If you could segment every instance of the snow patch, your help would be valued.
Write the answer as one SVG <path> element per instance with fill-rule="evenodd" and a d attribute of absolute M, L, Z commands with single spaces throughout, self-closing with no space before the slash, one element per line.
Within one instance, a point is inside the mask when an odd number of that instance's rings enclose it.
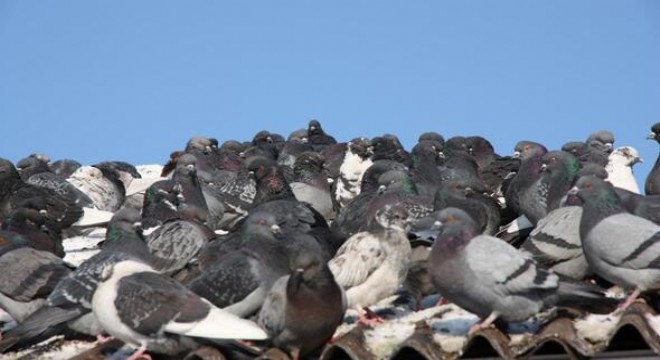
<path fill-rule="evenodd" d="M 606 315 L 590 314 L 584 318 L 574 321 L 574 326 L 580 338 L 581 337 L 592 343 L 596 343 L 606 341 L 610 339 L 615 330 L 620 318 L 620 315 L 614 315 L 610 314 Z"/>

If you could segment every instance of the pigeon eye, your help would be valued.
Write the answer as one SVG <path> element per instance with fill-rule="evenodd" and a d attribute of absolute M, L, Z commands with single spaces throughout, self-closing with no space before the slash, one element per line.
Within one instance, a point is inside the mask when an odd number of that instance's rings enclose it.
<path fill-rule="evenodd" d="M 593 185 L 591 184 L 593 183 L 587 182 L 589 183 L 585 183 L 584 188 L 584 189 L 589 190 L 591 189 Z"/>

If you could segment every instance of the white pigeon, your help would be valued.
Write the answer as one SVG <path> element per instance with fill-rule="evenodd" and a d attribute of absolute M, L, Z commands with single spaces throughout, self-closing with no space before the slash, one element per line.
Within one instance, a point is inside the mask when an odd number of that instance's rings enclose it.
<path fill-rule="evenodd" d="M 638 163 L 643 162 L 639 155 L 638 151 L 634 148 L 629 146 L 623 146 L 617 148 L 609 155 L 607 164 L 605 168 L 608 174 L 607 181 L 611 183 L 616 187 L 620 188 L 639 194 L 640 190 L 633 173 L 633 166 Z"/>
<path fill-rule="evenodd" d="M 188 337 L 199 337 L 213 339 L 230 339 L 263 340 L 268 337 L 265 331 L 254 322 L 240 318 L 216 307 L 171 278 L 157 272 L 150 266 L 141 262 L 130 260 L 125 260 L 105 267 L 99 284 L 92 299 L 92 309 L 101 326 L 111 335 L 131 345 L 140 346 L 135 356 L 143 354 L 145 350 L 172 355 L 194 346 L 194 340 Z"/>

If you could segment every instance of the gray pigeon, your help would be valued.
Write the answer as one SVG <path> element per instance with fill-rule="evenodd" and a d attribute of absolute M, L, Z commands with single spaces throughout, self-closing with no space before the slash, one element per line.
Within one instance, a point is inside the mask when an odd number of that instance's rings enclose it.
<path fill-rule="evenodd" d="M 594 273 L 617 285 L 634 290 L 620 306 L 621 311 L 626 308 L 644 291 L 660 289 L 660 226 L 648 220 L 626 212 L 612 185 L 599 178 L 592 176 L 586 176 L 579 179 L 575 187 L 570 191 L 577 194 L 584 202 L 580 228 L 580 235 L 586 259 Z"/>
<path fill-rule="evenodd" d="M 105 241 L 100 252 L 85 261 L 74 271 L 60 281 L 48 297 L 46 305 L 31 315 L 15 328 L 8 332 L 0 342 L 0 353 L 13 349 L 18 349 L 48 338 L 68 329 L 81 333 L 94 336 L 98 334 L 100 330 L 99 325 L 91 311 L 92 296 L 99 282 L 102 271 L 106 265 L 128 259 L 138 259 L 144 261 L 149 261 L 150 255 L 139 228 L 140 212 L 129 207 L 116 212 L 108 226 Z"/>
<path fill-rule="evenodd" d="M 43 306 L 46 302 L 46 298 L 60 280 L 68 275 L 71 271 L 58 256 L 46 251 L 37 250 L 26 246 L 5 252 L 2 251 L 9 245 L 4 243 L 0 247 L 0 267 L 2 271 L 0 275 L 0 307 L 6 311 L 16 320 L 20 323 L 29 315 Z"/>
<path fill-rule="evenodd" d="M 263 340 L 267 338 L 266 332 L 253 322 L 238 317 L 216 307 L 174 280 L 157 272 L 147 264 L 133 260 L 125 260 L 105 266 L 101 274 L 100 281 L 94 293 L 91 304 L 93 312 L 102 327 L 111 335 L 131 345 L 139 346 L 138 353 L 133 355 L 137 359 L 145 350 L 171 355 L 175 355 L 196 345 L 194 341 L 186 337 L 197 337 L 217 339 L 230 339 Z"/>
<path fill-rule="evenodd" d="M 297 200 L 309 203 L 315 209 L 326 219 L 334 219 L 335 216 L 328 178 L 324 175 L 323 170 L 325 159 L 321 154 L 312 151 L 300 154 L 296 160 L 293 169 L 293 180 L 290 184 L 291 188 Z"/>
<path fill-rule="evenodd" d="M 429 259 L 429 272 L 438 291 L 442 296 L 459 306 L 481 317 L 483 321 L 471 327 L 468 334 L 472 334 L 489 326 L 498 318 L 510 322 L 522 322 L 549 306 L 555 305 L 578 306 L 583 302 L 606 300 L 597 294 L 582 286 L 560 282 L 557 275 L 541 267 L 529 256 L 498 238 L 487 235 L 479 235 L 477 224 L 462 210 L 455 208 L 447 208 L 441 212 L 439 219 L 443 224 L 442 232 L 435 241 Z"/>
<path fill-rule="evenodd" d="M 344 292 L 334 279 L 333 275 L 326 264 L 319 258 L 306 253 L 294 259 L 293 273 L 282 277 L 275 282 L 266 298 L 258 316 L 257 323 L 267 331 L 274 345 L 287 351 L 296 359 L 300 356 L 306 356 L 326 343 L 333 335 L 337 327 L 342 321 L 346 307 L 346 301 Z"/>
<path fill-rule="evenodd" d="M 329 266 L 337 281 L 346 291 L 348 307 L 357 308 L 360 322 L 365 323 L 371 322 L 365 315 L 362 307 L 372 305 L 392 295 L 404 281 L 408 271 L 411 248 L 406 232 L 409 221 L 409 215 L 405 207 L 398 205 L 387 205 L 376 213 L 376 220 L 373 225 L 374 229 L 357 233 L 349 238 L 339 249 L 334 258 L 330 260 Z"/>

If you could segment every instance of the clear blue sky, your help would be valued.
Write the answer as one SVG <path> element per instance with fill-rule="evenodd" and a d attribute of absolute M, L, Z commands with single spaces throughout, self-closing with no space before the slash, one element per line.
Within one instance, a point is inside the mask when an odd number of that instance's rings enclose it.
<path fill-rule="evenodd" d="M 0 156 L 15 161 L 33 152 L 46 152 L 52 159 L 73 158 L 87 164 L 110 159 L 142 163 L 164 163 L 171 151 L 182 148 L 190 135 L 205 135 L 225 139 L 249 140 L 260 129 L 287 134 L 306 125 L 311 118 L 319 119 L 327 131 L 342 141 L 355 137 L 396 133 L 409 149 L 420 133 L 432 130 L 445 135 L 481 135 L 491 140 L 499 154 L 510 154 L 518 139 L 538 140 L 553 149 L 570 140 L 584 140 L 590 132 L 607 128 L 615 133 L 618 145 L 634 145 L 647 162 L 636 168 L 638 177 L 645 177 L 658 154 L 657 145 L 645 139 L 652 124 L 660 120 L 660 2 L 656 1 L 288 1 L 40 1 L 0 0 Z"/>

